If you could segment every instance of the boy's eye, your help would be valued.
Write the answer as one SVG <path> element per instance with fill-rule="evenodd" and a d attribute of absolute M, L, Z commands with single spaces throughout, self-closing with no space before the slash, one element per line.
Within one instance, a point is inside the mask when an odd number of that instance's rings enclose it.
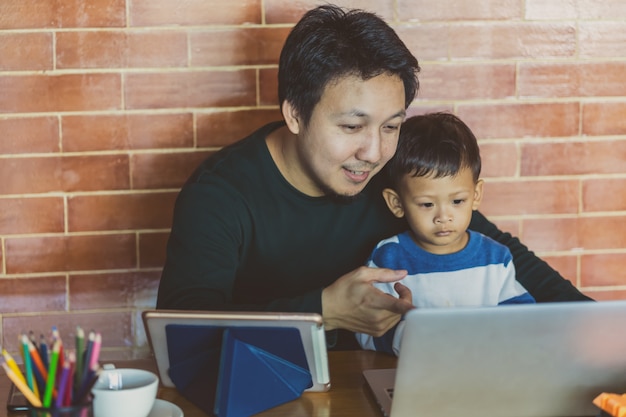
<path fill-rule="evenodd" d="M 420 203 L 419 205 L 420 207 L 429 208 L 433 207 L 433 203 Z"/>
<path fill-rule="evenodd" d="M 466 199 L 455 199 L 454 201 L 453 199 L 453 204 L 458 205 L 462 204 L 465 200 Z"/>

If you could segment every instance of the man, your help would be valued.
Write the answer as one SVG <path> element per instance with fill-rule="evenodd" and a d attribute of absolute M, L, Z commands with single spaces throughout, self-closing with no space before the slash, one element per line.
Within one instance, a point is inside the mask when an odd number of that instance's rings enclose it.
<path fill-rule="evenodd" d="M 375 243 L 406 228 L 406 224 L 389 213 L 381 196 L 385 178 L 376 175 L 395 152 L 400 126 L 418 89 L 418 62 L 391 28 L 376 15 L 358 10 L 348 11 L 327 4 L 307 12 L 289 34 L 279 61 L 279 99 L 284 121 L 266 125 L 243 140 L 225 148 L 205 161 L 185 184 L 177 200 L 157 302 L 159 309 L 183 309 L 317 312 L 322 314 L 326 330 L 341 330 L 329 334 L 329 344 L 338 348 L 358 348 L 354 336 L 344 331 L 383 335 L 412 307 L 410 290 L 399 283 L 395 284 L 398 299 L 374 288 L 372 282 L 398 282 L 408 272 L 362 267 Z M 513 254 L 519 280 L 538 301 L 575 300 L 589 299 L 510 235 L 503 233 L 476 211 L 470 227 L 507 245 Z"/>

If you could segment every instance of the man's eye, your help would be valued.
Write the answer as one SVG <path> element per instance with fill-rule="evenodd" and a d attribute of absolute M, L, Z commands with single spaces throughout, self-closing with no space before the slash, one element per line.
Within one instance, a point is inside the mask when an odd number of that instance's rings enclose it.
<path fill-rule="evenodd" d="M 390 132 L 394 132 L 398 130 L 399 130 L 399 125 L 387 125 L 383 127 L 385 131 Z"/>
<path fill-rule="evenodd" d="M 342 125 L 342 127 L 344 130 L 351 131 L 355 131 L 359 129 L 360 127 L 359 125 L 355 125 L 345 124 L 347 125 Z"/>

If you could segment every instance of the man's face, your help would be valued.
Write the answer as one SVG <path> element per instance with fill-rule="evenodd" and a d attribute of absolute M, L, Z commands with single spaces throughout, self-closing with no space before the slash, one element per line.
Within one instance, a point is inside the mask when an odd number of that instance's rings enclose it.
<path fill-rule="evenodd" d="M 400 126 L 405 116 L 405 95 L 403 82 L 399 77 L 383 74 L 367 80 L 354 76 L 347 76 L 327 84 L 320 101 L 314 109 L 308 127 L 299 129 L 296 148 L 298 161 L 296 187 L 306 194 L 312 196 L 329 195 L 343 197 L 352 197 L 361 192 L 373 176 L 378 173 L 393 155 L 396 150 Z"/>

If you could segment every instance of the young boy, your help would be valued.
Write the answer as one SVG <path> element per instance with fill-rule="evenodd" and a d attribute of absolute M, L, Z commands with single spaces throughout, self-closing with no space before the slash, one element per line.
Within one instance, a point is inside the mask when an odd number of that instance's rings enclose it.
<path fill-rule="evenodd" d="M 479 233 L 468 229 L 473 210 L 478 209 L 483 194 L 483 180 L 479 178 L 481 167 L 479 148 L 475 137 L 466 124 L 452 114 L 434 113 L 408 118 L 402 125 L 396 154 L 385 168 L 390 187 L 383 190 L 383 197 L 390 211 L 398 218 L 405 217 L 409 227 L 407 231 L 379 242 L 368 260 L 368 266 L 374 267 L 407 270 L 408 274 L 401 282 L 411 290 L 413 303 L 418 308 L 466 306 L 490 306 L 519 303 L 535 303 L 534 298 L 517 282 L 511 253 L 507 247 Z M 360 333 L 356 337 L 363 348 L 398 354 L 404 321 L 379 338 Z M 398 296 L 391 283 L 377 283 L 376 287 L 384 292 Z"/>

